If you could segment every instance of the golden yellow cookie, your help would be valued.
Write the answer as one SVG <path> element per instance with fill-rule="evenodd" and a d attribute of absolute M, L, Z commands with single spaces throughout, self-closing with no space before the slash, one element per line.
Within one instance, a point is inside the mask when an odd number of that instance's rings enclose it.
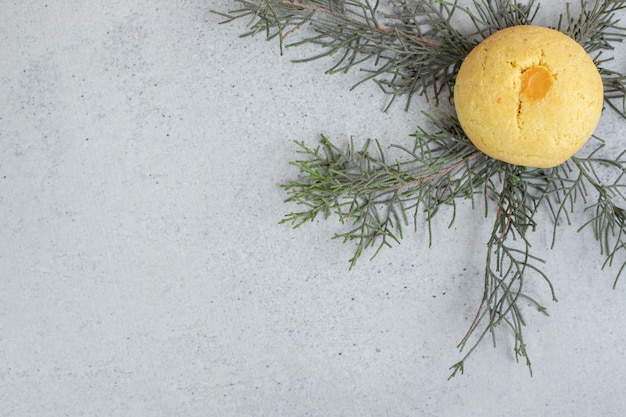
<path fill-rule="evenodd" d="M 556 30 L 535 26 L 514 26 L 497 32 L 487 38 L 469 53 L 459 71 L 454 90 L 454 100 L 458 118 L 464 131 L 477 148 L 493 158 L 517 165 L 546 168 L 561 164 L 577 152 L 591 136 L 598 123 L 603 105 L 603 83 L 595 64 L 582 46 L 566 35 Z"/>

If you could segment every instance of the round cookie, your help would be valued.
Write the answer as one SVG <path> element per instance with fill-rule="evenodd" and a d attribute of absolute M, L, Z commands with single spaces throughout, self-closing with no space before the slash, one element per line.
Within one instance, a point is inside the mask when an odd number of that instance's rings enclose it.
<path fill-rule="evenodd" d="M 561 164 L 575 154 L 591 136 L 599 121 L 604 99 L 602 79 L 593 61 L 580 44 L 559 31 L 537 26 L 524 25 L 511 27 L 499 31 L 488 37 L 470 52 L 464 61 L 458 73 L 454 90 L 454 100 L 458 118 L 465 133 L 478 149 L 489 156 L 513 164 L 533 167 L 548 168 Z"/>

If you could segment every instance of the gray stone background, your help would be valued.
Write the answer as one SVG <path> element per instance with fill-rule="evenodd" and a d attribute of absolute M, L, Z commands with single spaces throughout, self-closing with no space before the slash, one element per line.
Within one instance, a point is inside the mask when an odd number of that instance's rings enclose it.
<path fill-rule="evenodd" d="M 277 223 L 288 210 L 280 184 L 294 178 L 295 138 L 314 144 L 322 133 L 339 142 L 377 138 L 386 144 L 408 144 L 427 104 L 416 102 L 407 113 L 400 102 L 383 113 L 388 98 L 372 82 L 350 91 L 360 74 L 325 76 L 330 59 L 300 65 L 291 63 L 316 51 L 307 47 L 289 49 L 281 57 L 276 43 L 258 37 L 240 40 L 246 21 L 225 25 L 209 9 L 227 10 L 234 6 L 229 0 L 3 2 L 0 11 L 0 305 L 0 416 L 622 416 L 626 414 L 626 325 L 626 281 L 611 289 L 617 268 L 600 271 L 602 260 L 590 229 L 576 234 L 586 215 L 577 210 L 574 225 L 561 227 L 556 247 L 550 251 L 551 227 L 547 218 L 531 236 L 533 249 L 547 260 L 545 269 L 555 285 L 559 302 L 551 303 L 547 287 L 539 280 L 529 280 L 530 290 L 549 308 L 550 318 L 526 308 L 526 335 L 535 375 L 513 359 L 510 334 L 500 332 L 498 349 L 485 342 L 467 363 L 466 374 L 448 381 L 449 367 L 461 357 L 455 347 L 468 328 L 481 296 L 485 247 L 492 222 L 468 204 L 460 204 L 455 224 L 448 230 L 449 212 L 435 221 L 433 246 L 429 249 L 426 228 L 407 232 L 403 243 L 347 271 L 353 247 L 330 238 L 340 226 L 335 219 L 315 222 L 295 231 Z M 609 150 L 623 149 L 626 122 L 606 111 L 596 133 L 607 140 Z M 564 2 L 543 1 L 540 22 L 553 23 Z M 619 45 L 614 66 L 626 68 L 625 45 Z"/>

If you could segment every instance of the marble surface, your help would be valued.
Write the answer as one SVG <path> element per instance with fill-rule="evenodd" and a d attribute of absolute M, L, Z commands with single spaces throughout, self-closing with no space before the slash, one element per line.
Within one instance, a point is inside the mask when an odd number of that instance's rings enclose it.
<path fill-rule="evenodd" d="M 485 342 L 467 363 L 466 374 L 448 381 L 449 367 L 461 357 L 455 346 L 468 328 L 482 293 L 482 272 L 490 221 L 468 204 L 460 204 L 455 224 L 448 230 L 449 212 L 435 220 L 432 248 L 425 227 L 407 234 L 401 244 L 347 271 L 353 247 L 330 238 L 340 227 L 335 219 L 314 222 L 296 230 L 277 223 L 288 210 L 280 184 L 294 178 L 295 139 L 314 144 L 322 133 L 335 140 L 378 138 L 384 143 L 409 143 L 426 103 L 416 103 L 406 112 L 400 103 L 383 113 L 387 98 L 372 82 L 350 90 L 360 74 L 325 75 L 330 59 L 295 65 L 290 61 L 316 52 L 308 47 L 287 49 L 282 57 L 277 44 L 260 37 L 241 39 L 245 21 L 222 25 L 210 9 L 231 9 L 229 0 L 78 1 L 4 2 L 0 16 L 0 231 L 0 416 L 23 416 L 622 416 L 626 414 L 626 324 L 626 281 L 611 289 L 616 268 L 600 271 L 602 261 L 591 231 L 575 232 L 586 214 L 576 211 L 573 226 L 564 225 L 552 250 L 549 218 L 531 236 L 534 251 L 544 257 L 559 300 L 554 304 L 541 280 L 531 280 L 529 289 L 549 308 L 550 318 L 526 309 L 526 339 L 533 364 L 534 376 L 512 356 L 510 336 L 502 332 L 497 349 Z M 597 133 L 607 139 L 609 149 L 619 149 L 626 138 L 626 122 L 606 111 Z M 541 20 L 551 21 L 563 3 L 543 1 Z M 618 46 L 614 65 L 626 68 L 624 45 Z"/>

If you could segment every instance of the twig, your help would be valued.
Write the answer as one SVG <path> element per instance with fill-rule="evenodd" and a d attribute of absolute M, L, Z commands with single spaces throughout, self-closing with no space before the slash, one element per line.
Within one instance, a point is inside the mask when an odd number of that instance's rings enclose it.
<path fill-rule="evenodd" d="M 360 24 L 360 22 L 343 14 L 337 13 L 323 7 L 311 5 L 296 1 L 287 0 L 283 0 L 282 4 L 286 6 L 290 6 L 322 13 L 343 18 L 352 23 Z M 370 26 L 371 29 L 384 34 L 395 34 L 416 41 L 417 43 L 421 43 L 432 46 L 439 47 L 443 47 L 444 45 L 435 41 L 413 35 L 406 34 L 393 29 L 379 26 Z M 289 35 L 300 29 L 303 25 L 298 24 L 282 36 L 282 41 Z"/>
<path fill-rule="evenodd" d="M 423 177 L 394 186 L 393 189 L 396 190 L 431 181 L 452 171 L 462 165 L 483 154 L 481 151 L 476 151 L 465 158 L 451 165 L 450 166 L 430 175 Z"/>

